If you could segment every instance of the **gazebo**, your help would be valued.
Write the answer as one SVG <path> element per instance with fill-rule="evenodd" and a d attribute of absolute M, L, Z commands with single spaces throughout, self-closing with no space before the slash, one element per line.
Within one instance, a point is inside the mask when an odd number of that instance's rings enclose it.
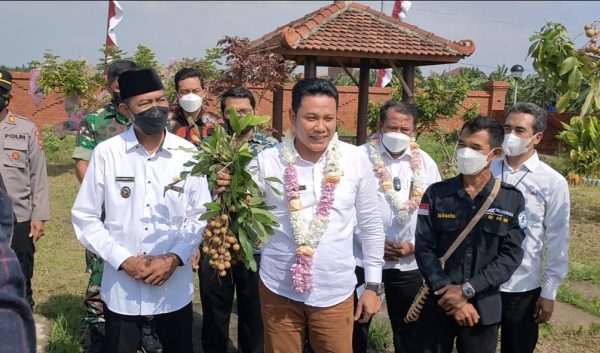
<path fill-rule="evenodd" d="M 453 63 L 471 55 L 476 47 L 472 40 L 451 41 L 352 1 L 337 1 L 331 4 L 287 24 L 251 42 L 251 49 L 255 51 L 266 51 L 278 54 L 285 60 L 293 60 L 298 65 L 304 65 L 304 77 L 316 77 L 318 66 L 331 67 L 340 67 L 352 78 L 349 68 L 360 68 L 359 82 L 354 81 L 359 88 L 357 131 L 357 141 L 359 145 L 367 141 L 367 117 L 370 69 L 392 68 L 395 75 L 403 85 L 403 100 L 411 102 L 413 98 L 415 71 L 415 67 L 420 66 Z M 283 88 L 273 91 L 273 127 L 280 135 L 282 131 Z"/>

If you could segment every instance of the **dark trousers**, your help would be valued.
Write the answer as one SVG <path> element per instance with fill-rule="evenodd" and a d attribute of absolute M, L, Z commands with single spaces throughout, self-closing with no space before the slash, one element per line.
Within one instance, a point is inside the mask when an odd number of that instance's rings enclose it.
<path fill-rule="evenodd" d="M 35 246 L 33 242 L 33 238 L 29 237 L 31 226 L 30 220 L 16 223 L 13 230 L 13 234 L 11 246 L 17 257 L 20 264 L 21 270 L 25 279 L 25 291 L 26 299 L 32 310 L 35 303 L 32 296 L 31 280 L 33 276 Z"/>
<path fill-rule="evenodd" d="M 163 347 L 163 353 L 193 353 L 192 336 L 192 327 L 193 313 L 192 302 L 177 311 L 169 313 L 154 315 L 154 320 L 156 324 L 156 332 Z M 106 335 L 104 348 L 106 353 L 136 353 L 139 346 L 142 328 L 145 316 L 134 316 L 118 314 L 111 311 L 104 304 L 104 314 L 106 322 Z"/>
<path fill-rule="evenodd" d="M 412 353 L 416 352 L 415 342 L 416 338 L 416 327 L 415 323 L 406 324 L 403 320 L 422 283 L 422 278 L 419 270 L 403 271 L 395 269 L 384 269 L 382 275 L 385 291 L 385 296 L 388 314 L 391 324 L 393 333 L 394 353 Z M 363 324 L 355 323 L 353 335 L 353 353 L 366 353 L 367 349 L 368 334 L 370 322 Z M 357 266 L 356 271 L 358 285 L 364 284 L 364 269 Z"/>
<path fill-rule="evenodd" d="M 478 324 L 472 327 L 460 327 L 453 318 L 447 315 L 444 311 L 437 303 L 440 297 L 434 296 L 430 296 L 423 309 L 417 322 L 417 352 L 422 353 L 451 353 L 456 342 L 457 353 L 496 353 L 496 348 L 499 324 L 484 325 Z"/>
<path fill-rule="evenodd" d="M 227 353 L 229 338 L 229 324 L 233 306 L 234 292 L 237 297 L 238 329 L 238 353 L 264 353 L 264 333 L 261 315 L 258 285 L 259 281 L 258 267 L 256 272 L 247 269 L 242 261 L 233 265 L 226 277 L 219 277 L 215 270 L 208 265 L 209 256 L 203 256 L 199 272 L 200 292 L 203 314 L 202 337 L 202 345 L 204 353 Z M 256 263 L 260 266 L 260 256 L 255 256 Z"/>
<path fill-rule="evenodd" d="M 538 324 L 536 324 L 533 317 L 537 300 L 540 296 L 541 288 L 537 288 L 530 291 L 518 293 L 501 292 L 502 304 L 501 343 L 501 353 L 532 353 L 536 346 L 538 338 Z"/>

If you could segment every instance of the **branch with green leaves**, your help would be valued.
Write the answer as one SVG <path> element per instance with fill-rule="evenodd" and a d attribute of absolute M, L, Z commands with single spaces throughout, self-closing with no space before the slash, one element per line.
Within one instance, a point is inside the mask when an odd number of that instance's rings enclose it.
<path fill-rule="evenodd" d="M 229 134 L 222 126 L 218 125 L 211 136 L 200 144 L 198 153 L 184 166 L 191 167 L 190 171 L 181 173 L 181 180 L 190 175 L 196 176 L 206 175 L 209 185 L 214 191 L 217 187 L 218 173 L 226 169 L 231 176 L 230 184 L 224 192 L 216 195 L 213 202 L 205 204 L 207 211 L 201 216 L 201 220 L 207 220 L 208 224 L 203 235 L 203 256 L 210 256 L 209 263 L 221 276 L 225 276 L 228 270 L 238 259 L 243 260 L 247 268 L 256 271 L 257 267 L 253 254 L 255 245 L 267 242 L 269 236 L 273 234 L 273 228 L 278 226 L 277 219 L 270 211 L 275 207 L 267 205 L 264 194 L 253 178 L 247 167 L 254 157 L 250 151 L 248 142 L 239 135 L 248 126 L 256 126 L 268 122 L 268 116 L 247 115 L 240 118 L 234 108 L 230 110 L 229 119 L 233 134 Z M 266 183 L 282 183 L 277 178 L 267 178 Z M 282 192 L 272 187 L 275 192 Z"/>

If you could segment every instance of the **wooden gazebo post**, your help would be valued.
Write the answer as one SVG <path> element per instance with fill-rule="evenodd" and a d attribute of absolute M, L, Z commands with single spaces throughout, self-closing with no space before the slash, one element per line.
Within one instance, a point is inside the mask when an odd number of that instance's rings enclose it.
<path fill-rule="evenodd" d="M 402 73 L 403 78 L 407 85 L 410 90 L 410 93 L 403 89 L 402 101 L 409 103 L 414 103 L 414 97 L 415 69 L 415 65 L 412 63 L 404 63 Z"/>
<path fill-rule="evenodd" d="M 361 145 L 365 143 L 367 138 L 368 112 L 368 97 L 369 91 L 370 69 L 370 59 L 361 59 L 360 62 L 359 87 L 358 98 L 358 106 L 357 129 L 357 145 Z"/>
<path fill-rule="evenodd" d="M 275 135 L 274 137 L 281 141 L 283 129 L 282 118 L 283 120 L 283 102 L 284 98 L 283 95 L 284 91 L 282 86 L 278 86 L 273 92 L 272 126 L 275 131 Z"/>
<path fill-rule="evenodd" d="M 317 60 L 316 56 L 311 55 L 307 55 L 306 57 L 305 55 L 304 70 L 304 78 L 316 78 L 317 76 Z"/>

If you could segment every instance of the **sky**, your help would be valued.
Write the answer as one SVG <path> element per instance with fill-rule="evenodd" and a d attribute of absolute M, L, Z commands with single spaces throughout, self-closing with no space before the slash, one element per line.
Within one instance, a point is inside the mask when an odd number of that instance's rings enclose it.
<path fill-rule="evenodd" d="M 571 37 L 579 47 L 586 41 L 582 26 L 600 18 L 600 2 L 566 1 L 413 1 L 406 22 L 451 40 L 472 39 L 476 45 L 476 53 L 454 65 L 438 65 L 424 68 L 424 73 L 446 71 L 459 65 L 477 67 L 488 74 L 499 65 L 512 66 L 519 63 L 525 67 L 525 74 L 533 73 L 530 59 L 526 59 L 530 37 L 548 21 L 559 22 L 565 25 Z M 255 39 L 285 24 L 332 2 L 328 1 L 120 1 L 124 11 L 123 19 L 116 29 L 118 46 L 132 55 L 137 45 L 142 44 L 153 50 L 160 63 L 167 64 L 173 59 L 188 57 L 203 57 L 206 49 L 215 47 L 218 40 L 227 35 Z M 105 43 L 108 1 L 2 1 L 1 9 L 5 33 L 0 38 L 0 65 L 19 66 L 33 60 L 42 60 L 45 49 L 65 59 L 85 58 L 96 64 L 102 55 L 98 50 Z M 382 1 L 358 1 L 380 11 Z M 383 1 L 383 13 L 391 14 L 394 1 Z"/>

